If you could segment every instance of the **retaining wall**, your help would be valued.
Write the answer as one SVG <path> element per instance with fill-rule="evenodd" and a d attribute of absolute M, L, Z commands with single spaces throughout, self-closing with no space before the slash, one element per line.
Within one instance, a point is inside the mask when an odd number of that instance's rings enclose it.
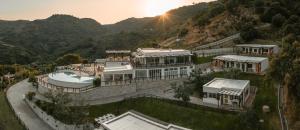
<path fill-rule="evenodd" d="M 94 129 L 92 125 L 77 125 L 79 126 L 73 125 L 68 125 L 61 122 L 55 119 L 51 116 L 49 115 L 38 107 L 32 102 L 27 99 L 25 99 L 25 101 L 33 111 L 35 113 L 46 123 L 52 128 L 55 130 L 92 130 Z"/>

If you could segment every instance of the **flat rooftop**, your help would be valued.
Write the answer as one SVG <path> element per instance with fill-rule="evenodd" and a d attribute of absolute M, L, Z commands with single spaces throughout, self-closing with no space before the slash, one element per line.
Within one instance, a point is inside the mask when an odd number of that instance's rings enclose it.
<path fill-rule="evenodd" d="M 251 47 L 264 48 L 270 48 L 277 47 L 277 45 L 271 45 L 257 44 L 240 44 L 235 46 L 240 47 Z"/>
<path fill-rule="evenodd" d="M 268 58 L 262 57 L 252 57 L 248 56 L 232 55 L 221 55 L 223 56 L 218 56 L 212 59 L 215 59 L 227 61 L 231 61 L 246 62 L 259 63 L 265 60 L 268 60 Z"/>
<path fill-rule="evenodd" d="M 124 71 L 133 70 L 133 67 L 129 64 L 125 65 L 120 65 L 108 66 L 104 67 L 104 72 L 111 72 L 120 71 Z"/>
<path fill-rule="evenodd" d="M 152 119 L 154 118 L 149 118 L 149 117 L 137 112 L 133 111 L 129 111 L 113 119 L 108 121 L 101 124 L 105 129 L 112 130 L 191 130 L 182 127 L 171 124 L 166 123 L 155 120 Z"/>
<path fill-rule="evenodd" d="M 111 53 L 116 54 L 120 53 L 118 54 L 125 54 L 123 53 L 127 54 L 126 53 L 128 54 L 129 53 L 130 55 L 131 51 L 129 50 L 106 50 L 106 53 L 111 54 Z"/>
<path fill-rule="evenodd" d="M 191 51 L 182 49 L 163 49 L 147 48 L 139 48 L 135 54 L 136 57 L 153 57 L 170 56 L 187 56 L 192 55 Z"/>
<path fill-rule="evenodd" d="M 227 89 L 225 88 L 230 89 L 237 89 L 242 90 L 251 82 L 248 80 L 238 80 L 232 79 L 218 78 L 214 78 L 213 80 L 209 82 L 202 86 L 205 87 L 216 88 L 220 89 L 222 88 Z"/>

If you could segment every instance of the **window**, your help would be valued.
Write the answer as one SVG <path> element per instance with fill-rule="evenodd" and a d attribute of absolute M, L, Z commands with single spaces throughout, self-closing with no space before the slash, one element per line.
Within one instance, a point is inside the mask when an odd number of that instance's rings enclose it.
<path fill-rule="evenodd" d="M 230 96 L 230 100 L 233 100 L 233 96 L 231 94 Z"/>
<path fill-rule="evenodd" d="M 180 74 L 181 76 L 186 75 L 187 75 L 187 67 L 180 67 Z"/>
<path fill-rule="evenodd" d="M 166 78 L 173 78 L 178 77 L 178 68 L 168 68 L 170 69 L 165 69 L 165 70 L 164 74 Z"/>
<path fill-rule="evenodd" d="M 149 70 L 149 77 L 153 79 L 160 79 L 161 77 L 161 69 L 152 69 L 154 70 Z"/>
<path fill-rule="evenodd" d="M 147 70 L 136 70 L 136 77 L 137 79 L 146 78 L 147 76 Z"/>
<path fill-rule="evenodd" d="M 234 99 L 239 99 L 239 96 L 235 96 Z"/>
<path fill-rule="evenodd" d="M 204 98 L 207 98 L 207 92 L 204 92 L 203 95 Z"/>

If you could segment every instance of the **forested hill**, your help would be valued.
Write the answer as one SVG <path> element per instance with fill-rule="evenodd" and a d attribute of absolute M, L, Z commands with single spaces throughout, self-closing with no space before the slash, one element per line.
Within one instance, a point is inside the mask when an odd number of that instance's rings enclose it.
<path fill-rule="evenodd" d="M 132 49 L 139 45 L 145 44 L 146 42 L 155 43 L 157 38 L 155 38 L 161 34 L 172 35 L 176 35 L 177 31 L 181 24 L 198 12 L 205 9 L 206 3 L 201 3 L 176 9 L 170 11 L 168 20 L 163 20 L 159 17 L 139 18 L 132 18 L 109 25 L 103 25 L 92 19 L 87 18 L 81 19 L 68 15 L 54 15 L 46 19 L 43 19 L 31 21 L 10 21 L 0 20 L 0 64 L 10 64 L 15 63 L 22 64 L 26 64 L 34 62 L 48 62 L 64 54 L 71 53 L 78 53 L 84 57 L 90 59 L 102 57 L 105 49 Z"/>
<path fill-rule="evenodd" d="M 293 33 L 299 35 L 300 29 L 298 21 L 299 17 L 300 1 L 294 0 L 220 0 L 207 3 L 201 3 L 183 7 L 169 11 L 163 16 L 140 18 L 130 18 L 111 25 L 103 25 L 92 19 L 85 18 L 81 19 L 70 15 L 53 15 L 46 19 L 30 21 L 8 21 L 0 20 L 0 64 L 13 64 L 11 63 L 26 64 L 36 62 L 40 63 L 53 61 L 58 57 L 68 53 L 79 53 L 83 58 L 91 59 L 103 57 L 106 49 L 134 49 L 138 47 L 156 47 L 158 46 L 167 48 L 171 47 L 190 48 L 218 40 L 238 32 L 242 32 L 243 40 L 237 43 L 247 42 L 258 38 L 266 40 L 280 41 L 286 34 Z M 266 23 L 272 23 L 272 27 L 265 30 L 258 30 L 254 28 Z M 183 39 L 179 42 L 173 42 L 178 38 Z"/>

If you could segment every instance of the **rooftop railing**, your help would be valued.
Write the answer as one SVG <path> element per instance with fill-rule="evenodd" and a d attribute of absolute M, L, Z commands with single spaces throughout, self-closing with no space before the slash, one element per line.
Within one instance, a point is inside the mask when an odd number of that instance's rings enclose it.
<path fill-rule="evenodd" d="M 184 63 L 177 63 L 163 64 L 158 64 L 154 63 L 148 64 L 134 64 L 132 65 L 136 68 L 147 68 L 162 67 L 170 67 L 185 66 L 189 66 L 193 64 L 192 62 L 188 62 Z"/>

